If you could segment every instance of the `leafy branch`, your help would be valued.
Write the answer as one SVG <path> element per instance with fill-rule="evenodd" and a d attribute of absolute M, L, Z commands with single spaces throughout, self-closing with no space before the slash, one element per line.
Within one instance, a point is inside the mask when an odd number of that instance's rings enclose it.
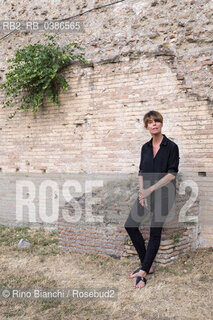
<path fill-rule="evenodd" d="M 18 106 L 15 111 L 9 116 L 9 120 L 13 118 L 18 110 L 23 110 L 28 111 L 31 107 L 34 114 L 37 110 L 42 105 L 45 94 L 47 94 L 48 100 L 58 105 L 59 103 L 59 93 L 61 88 L 65 92 L 69 87 L 69 86 L 65 78 L 60 73 L 63 69 L 70 65 L 71 61 L 76 60 L 80 61 L 86 64 L 90 64 L 82 55 L 73 53 L 75 49 L 83 50 L 82 48 L 75 43 L 71 43 L 61 48 L 57 45 L 53 36 L 45 34 L 42 34 L 48 38 L 49 42 L 45 45 L 39 44 L 27 45 L 22 48 L 15 51 L 14 58 L 6 60 L 9 63 L 13 63 L 8 68 L 10 71 L 6 73 L 6 80 L 0 87 L 0 89 L 5 89 L 5 95 L 8 99 L 3 104 L 2 108 Z"/>

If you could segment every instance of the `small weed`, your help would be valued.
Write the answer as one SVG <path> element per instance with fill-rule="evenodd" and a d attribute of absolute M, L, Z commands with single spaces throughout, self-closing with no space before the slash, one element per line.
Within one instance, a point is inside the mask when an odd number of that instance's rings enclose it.
<path fill-rule="evenodd" d="M 176 271 L 174 271 L 170 272 L 176 276 L 181 275 L 180 273 Z"/>
<path fill-rule="evenodd" d="M 208 279 L 207 276 L 208 275 L 203 274 L 205 275 L 202 275 L 199 279 L 199 281 L 204 281 Z"/>
<path fill-rule="evenodd" d="M 170 272 L 170 270 L 168 266 L 162 267 L 164 266 L 159 266 L 158 269 L 160 272 Z"/>
<path fill-rule="evenodd" d="M 193 268 L 193 264 L 186 264 L 185 267 L 187 271 L 187 272 L 191 272 Z"/>
<path fill-rule="evenodd" d="M 128 265 L 129 265 L 130 261 L 126 259 L 124 260 L 122 260 L 121 263 L 123 266 Z"/>
<path fill-rule="evenodd" d="M 179 243 L 180 239 L 180 235 L 178 234 L 174 234 L 172 235 L 171 235 L 170 239 L 172 239 L 174 243 L 175 245 L 175 243 Z"/>
<path fill-rule="evenodd" d="M 64 306 L 62 310 L 62 311 L 65 315 L 72 314 L 73 310 L 73 307 L 68 306 Z"/>
<path fill-rule="evenodd" d="M 130 238 L 129 237 L 125 240 L 124 245 L 132 245 L 132 242 Z"/>
<path fill-rule="evenodd" d="M 59 253 L 59 249 L 54 247 L 52 247 L 50 248 L 48 253 L 54 255 L 60 254 Z"/>
<path fill-rule="evenodd" d="M 43 256 L 47 255 L 47 254 L 46 250 L 42 249 L 40 249 L 38 253 L 38 254 Z"/>
<path fill-rule="evenodd" d="M 62 303 L 60 302 L 62 301 L 58 300 L 53 299 L 55 300 L 50 299 L 52 300 L 41 299 L 41 310 L 43 311 L 51 308 L 55 308 L 59 306 Z"/>
<path fill-rule="evenodd" d="M 12 310 L 8 310 L 8 311 L 4 313 L 5 317 L 8 318 L 14 317 L 18 317 L 26 315 L 25 311 L 21 310 L 17 311 Z"/>
<path fill-rule="evenodd" d="M 39 261 L 43 263 L 45 260 L 45 258 L 43 256 L 39 258 Z"/>

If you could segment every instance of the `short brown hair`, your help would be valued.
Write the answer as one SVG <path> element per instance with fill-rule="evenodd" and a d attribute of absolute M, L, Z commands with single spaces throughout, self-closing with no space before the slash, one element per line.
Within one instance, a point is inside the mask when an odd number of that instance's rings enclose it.
<path fill-rule="evenodd" d="M 163 123 L 163 117 L 160 112 L 152 110 L 150 111 L 144 115 L 143 122 L 144 120 L 144 127 L 147 128 L 147 125 L 150 118 L 153 117 L 155 121 Z"/>

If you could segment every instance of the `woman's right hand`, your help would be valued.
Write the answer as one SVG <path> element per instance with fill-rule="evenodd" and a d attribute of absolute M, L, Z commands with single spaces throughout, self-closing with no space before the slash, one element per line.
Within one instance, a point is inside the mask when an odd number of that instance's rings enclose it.
<path fill-rule="evenodd" d="M 144 198 L 143 190 L 144 192 L 143 188 L 141 191 L 140 189 L 139 196 L 139 202 L 143 207 L 147 207 L 147 200 L 148 199 Z"/>

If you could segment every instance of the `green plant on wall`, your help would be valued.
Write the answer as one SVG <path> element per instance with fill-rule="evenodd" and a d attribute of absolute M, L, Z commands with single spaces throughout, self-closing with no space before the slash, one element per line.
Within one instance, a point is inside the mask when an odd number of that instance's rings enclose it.
<path fill-rule="evenodd" d="M 176 244 L 180 242 L 180 235 L 178 234 L 172 234 L 170 237 L 170 239 L 172 239 L 174 244 Z"/>
<path fill-rule="evenodd" d="M 22 48 L 15 51 L 15 57 L 6 61 L 13 64 L 8 67 L 10 71 L 6 73 L 6 80 L 0 87 L 0 88 L 5 90 L 5 95 L 8 99 L 3 104 L 2 108 L 18 106 L 15 111 L 9 116 L 9 120 L 13 118 L 18 110 L 23 110 L 28 111 L 31 107 L 34 114 L 41 105 L 42 105 L 45 94 L 47 94 L 48 100 L 58 105 L 59 103 L 59 93 L 61 88 L 63 91 L 68 90 L 69 86 L 66 80 L 60 72 L 65 68 L 70 65 L 73 60 L 81 61 L 85 64 L 90 64 L 81 54 L 75 54 L 74 50 L 78 49 L 81 50 L 83 49 L 75 43 L 71 43 L 61 48 L 57 44 L 53 36 L 45 34 L 42 35 L 48 38 L 48 42 L 45 44 L 35 44 L 27 45 Z"/>

